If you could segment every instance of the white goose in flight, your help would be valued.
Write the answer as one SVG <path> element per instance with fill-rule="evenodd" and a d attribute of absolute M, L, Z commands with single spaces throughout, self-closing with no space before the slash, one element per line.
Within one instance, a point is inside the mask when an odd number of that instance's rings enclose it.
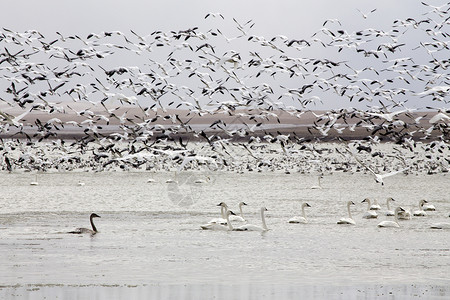
<path fill-rule="evenodd" d="M 375 181 L 378 183 L 381 183 L 381 185 L 384 185 L 384 183 L 383 179 L 389 177 L 403 172 L 409 169 L 409 167 L 399 170 L 383 174 L 379 174 L 374 171 L 374 170 L 367 166 L 354 155 L 351 151 L 347 149 L 348 152 L 354 157 L 356 161 L 364 167 L 375 177 Z"/>

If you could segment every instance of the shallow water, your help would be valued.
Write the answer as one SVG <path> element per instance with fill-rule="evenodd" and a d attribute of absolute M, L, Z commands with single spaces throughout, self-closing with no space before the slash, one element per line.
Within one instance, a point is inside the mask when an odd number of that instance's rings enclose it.
<path fill-rule="evenodd" d="M 404 297 L 447 298 L 450 293 L 450 257 L 449 230 L 434 230 L 429 228 L 433 222 L 450 222 L 449 176 L 445 175 L 399 175 L 387 178 L 385 186 L 377 185 L 370 175 L 337 173 L 323 177 L 321 190 L 310 190 L 311 185 L 317 185 L 317 177 L 310 175 L 275 173 L 180 173 L 175 176 L 178 183 L 166 184 L 166 179 L 175 177 L 172 173 L 111 172 L 107 173 L 47 173 L 38 175 L 39 186 L 28 185 L 36 178 L 30 173 L 1 174 L 2 210 L 0 216 L 1 298 L 24 296 L 32 298 L 52 297 L 79 298 L 86 294 L 94 293 L 98 299 L 122 298 L 126 296 L 197 299 L 196 295 L 221 298 L 240 298 L 257 299 L 267 295 L 276 295 L 280 299 L 289 299 L 301 294 L 308 298 L 327 297 L 344 299 L 390 295 L 398 300 Z M 199 226 L 220 214 L 216 204 L 223 200 L 237 212 L 237 203 L 243 200 L 249 205 L 243 210 L 250 223 L 260 225 L 259 207 L 267 206 L 266 220 L 270 231 L 263 234 L 255 232 L 202 231 Z M 438 208 L 424 217 L 414 217 L 408 221 L 400 221 L 400 228 L 377 228 L 378 222 L 390 218 L 383 215 L 387 196 L 396 199 L 395 204 L 409 208 L 425 198 Z M 361 218 L 367 206 L 360 201 L 367 197 L 378 200 L 382 207 L 378 220 L 366 220 Z M 78 227 L 89 227 L 89 215 L 93 211 L 102 217 L 94 220 L 100 232 L 95 236 L 64 233 Z M 307 201 L 312 207 L 305 210 L 310 224 L 288 224 L 287 219 L 299 214 L 302 201 Z M 351 209 L 356 226 L 336 225 L 338 219 L 347 215 L 345 203 L 348 199 L 358 204 Z M 199 184 L 193 181 L 206 178 L 210 181 Z M 81 179 L 86 186 L 76 185 Z M 151 177 L 156 183 L 146 183 Z"/>

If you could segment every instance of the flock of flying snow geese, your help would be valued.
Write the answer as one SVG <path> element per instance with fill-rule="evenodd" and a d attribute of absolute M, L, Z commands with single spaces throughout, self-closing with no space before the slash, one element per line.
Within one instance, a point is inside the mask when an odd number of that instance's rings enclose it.
<path fill-rule="evenodd" d="M 394 20 L 389 29 L 368 28 L 350 32 L 336 19 L 326 20 L 321 28 L 308 38 L 291 38 L 281 35 L 267 38 L 253 34 L 255 27 L 253 21 L 230 20 L 218 13 L 208 13 L 202 22 L 213 27 L 205 30 L 198 27 L 166 32 L 156 31 L 146 34 L 136 32 L 106 31 L 98 33 L 65 35 L 59 31 L 49 37 L 36 30 L 20 32 L 4 27 L 0 32 L 0 90 L 0 109 L 1 165 L 4 170 L 46 171 L 51 170 L 81 170 L 104 171 L 115 169 L 174 170 L 210 168 L 242 172 L 272 170 L 309 172 L 312 160 L 322 163 L 321 172 L 333 167 L 327 160 L 325 152 L 330 151 L 345 161 L 335 165 L 338 170 L 349 170 L 355 166 L 375 175 L 378 182 L 382 182 L 383 177 L 378 170 L 393 171 L 403 170 L 432 173 L 447 172 L 449 167 L 449 109 L 444 107 L 449 101 L 450 85 L 448 50 L 449 44 L 450 4 L 435 6 L 422 2 L 424 13 L 414 18 Z M 375 150 L 381 142 L 392 142 L 398 146 L 392 154 Z M 334 149 L 321 150 L 320 141 L 335 141 Z M 322 110 L 314 109 L 323 103 L 346 108 Z M 364 19 L 376 14 L 375 10 L 363 15 Z M 365 156 L 358 159 L 355 152 Z"/>
<path fill-rule="evenodd" d="M 335 164 L 337 170 L 349 170 L 353 165 L 375 175 L 377 182 L 383 182 L 383 176 L 376 169 L 389 170 L 393 160 L 403 165 L 393 172 L 412 171 L 434 173 L 448 171 L 449 110 L 426 105 L 420 109 L 408 109 L 409 101 L 420 99 L 427 103 L 447 104 L 450 90 L 448 68 L 450 61 L 446 55 L 448 48 L 449 3 L 438 7 L 423 2 L 425 13 L 415 18 L 394 21 L 388 30 L 370 28 L 347 32 L 339 20 L 325 20 L 322 28 L 307 39 L 294 39 L 280 35 L 268 38 L 252 34 L 255 23 L 229 20 L 234 26 L 230 33 L 214 28 L 201 32 L 199 27 L 167 32 L 157 31 L 143 35 L 132 30 L 128 33 L 116 31 L 66 36 L 59 32 L 49 38 L 34 29 L 20 33 L 5 27 L 0 33 L 0 75 L 3 92 L 0 97 L 1 168 L 10 171 L 17 169 L 45 171 L 53 169 L 64 170 L 78 169 L 101 171 L 115 168 L 128 169 L 195 169 L 205 166 L 241 172 L 271 170 L 298 171 L 307 172 L 311 161 L 322 163 L 319 171 L 324 172 L 336 162 L 325 164 L 327 152 L 338 153 L 343 163 Z M 353 107 L 323 111 L 313 110 L 316 105 L 325 101 L 341 105 L 365 104 L 366 109 Z M 391 141 L 398 145 L 393 154 L 374 150 L 383 141 Z M 226 20 L 220 13 L 210 13 L 205 16 L 205 22 L 225 24 Z M 335 148 L 323 150 L 317 142 L 325 139 L 337 142 Z M 356 151 L 369 160 L 381 158 L 373 164 L 355 156 Z M 360 138 L 356 141 L 349 138 L 356 132 Z M 303 122 L 308 114 L 312 121 Z M 348 164 L 353 157 L 358 163 Z M 326 58 L 316 58 L 319 53 Z"/>
<path fill-rule="evenodd" d="M 255 22 L 226 18 L 220 13 L 207 13 L 201 25 L 182 30 L 142 32 L 105 31 L 97 33 L 67 35 L 58 31 L 51 35 L 34 30 L 20 32 L 4 27 L 0 31 L 0 167 L 6 171 L 22 170 L 40 172 L 82 170 L 86 171 L 135 170 L 167 171 L 204 170 L 243 172 L 281 171 L 287 174 L 295 172 L 321 174 L 336 172 L 367 172 L 382 186 L 386 177 L 401 173 L 448 173 L 450 166 L 450 111 L 448 107 L 450 91 L 449 48 L 450 2 L 437 7 L 421 1 L 425 12 L 408 18 L 394 20 L 387 29 L 368 28 L 349 31 L 339 19 L 327 19 L 312 36 L 291 38 L 283 35 L 267 37 L 256 35 Z M 237 216 L 221 203 L 222 217 L 200 226 L 204 229 L 244 231 L 267 230 L 264 214 L 267 209 L 261 208 L 262 226 L 246 224 L 243 214 Z M 379 227 L 398 226 L 398 220 L 416 214 L 400 207 L 388 212 L 396 221 L 380 222 Z M 307 223 L 305 210 L 310 204 L 304 203 L 301 216 L 290 219 L 290 223 Z M 363 217 L 373 218 L 378 215 L 369 199 L 364 199 L 369 208 Z M 90 218 L 92 229 L 77 229 L 71 233 L 96 232 L 92 219 L 100 216 L 92 214 Z M 338 224 L 354 224 L 348 202 L 348 217 L 339 220 Z M 375 10 L 361 14 L 363 20 L 377 16 Z M 419 203 L 424 212 L 426 202 Z M 390 141 L 390 150 L 383 146 Z"/>

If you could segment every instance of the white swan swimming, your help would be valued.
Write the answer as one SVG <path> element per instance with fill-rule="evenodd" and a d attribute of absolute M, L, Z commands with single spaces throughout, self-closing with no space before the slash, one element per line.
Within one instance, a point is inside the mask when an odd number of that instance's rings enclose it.
<path fill-rule="evenodd" d="M 395 221 L 391 221 L 389 220 L 380 222 L 378 225 L 378 227 L 400 227 L 399 223 L 398 222 L 398 216 L 399 212 L 405 211 L 404 210 L 404 209 L 400 207 L 397 207 L 394 212 L 394 215 Z"/>
<path fill-rule="evenodd" d="M 71 231 L 67 233 L 75 234 L 79 234 L 88 233 L 92 235 L 96 234 L 98 231 L 93 222 L 93 218 L 100 218 L 100 216 L 95 213 L 92 213 L 90 216 L 90 225 L 91 223 L 92 230 L 87 228 L 78 228 L 72 231 Z"/>
<path fill-rule="evenodd" d="M 31 182 L 30 181 L 30 185 L 35 186 L 39 185 L 37 178 L 37 173 L 35 176 L 35 180 Z"/>
<path fill-rule="evenodd" d="M 265 219 L 264 212 L 269 210 L 266 209 L 268 208 L 262 207 L 261 208 L 261 213 L 262 227 L 260 226 L 255 225 L 251 224 L 247 224 L 237 227 L 236 227 L 231 230 L 238 231 L 257 231 L 264 232 L 269 230 L 266 224 Z"/>
<path fill-rule="evenodd" d="M 352 201 L 348 201 L 347 203 L 348 217 L 341 218 L 337 223 L 338 224 L 349 224 L 354 225 L 356 224 L 354 220 L 352 218 L 350 209 L 350 205 L 354 205 L 356 204 Z"/>
<path fill-rule="evenodd" d="M 177 177 L 177 173 L 175 170 L 174 175 L 174 177 L 172 178 L 167 179 L 165 182 L 168 183 L 178 183 Z"/>
<path fill-rule="evenodd" d="M 401 210 L 397 216 L 398 219 L 401 220 L 410 220 L 412 215 L 412 212 L 414 208 L 413 206 L 411 209 L 404 209 L 402 212 Z M 395 213 L 394 214 L 395 216 Z"/>
<path fill-rule="evenodd" d="M 323 176 L 318 176 L 318 185 L 314 185 L 310 188 L 313 189 L 322 189 L 321 182 L 321 178 L 322 180 Z"/>
<path fill-rule="evenodd" d="M 288 220 L 288 223 L 301 223 L 305 224 L 309 222 L 308 221 L 306 218 L 305 209 L 305 207 L 311 207 L 307 202 L 303 203 L 301 207 L 302 211 L 302 216 L 295 216 Z"/>
<path fill-rule="evenodd" d="M 151 176 L 148 180 L 147 178 L 147 183 L 154 183 L 158 182 L 154 179 L 154 174 L 156 174 L 156 171 L 153 171 L 151 174 Z"/>
<path fill-rule="evenodd" d="M 220 206 L 221 208 L 221 217 L 219 218 L 214 218 L 209 221 L 208 224 L 212 224 L 215 223 L 223 225 L 227 225 L 227 221 L 226 216 L 227 211 L 229 210 L 227 204 L 223 202 L 221 202 L 216 206 Z M 231 214 L 234 215 L 234 214 L 235 213 Z"/>
<path fill-rule="evenodd" d="M 371 210 L 371 202 L 369 198 L 365 198 L 361 203 L 367 202 L 366 203 L 369 205 L 367 207 L 367 211 L 363 214 L 362 218 L 369 219 L 377 218 L 378 216 L 377 212 L 373 210 Z"/>
<path fill-rule="evenodd" d="M 244 219 L 243 213 L 242 206 L 246 206 L 247 204 L 244 202 L 240 202 L 239 204 L 240 216 L 236 215 L 231 215 L 230 218 L 231 221 L 246 222 L 245 217 Z"/>
<path fill-rule="evenodd" d="M 230 215 L 234 215 L 233 211 L 227 210 L 225 214 L 225 218 L 226 222 L 225 224 L 215 223 L 210 223 L 199 226 L 204 230 L 208 230 L 223 231 L 229 231 L 233 230 L 233 228 L 229 219 Z"/>
<path fill-rule="evenodd" d="M 392 210 L 391 210 L 390 206 L 390 202 L 392 201 L 396 202 L 395 201 L 392 197 L 388 197 L 386 201 L 387 209 L 386 213 L 384 214 L 387 216 L 394 216 L 395 214 L 396 213 Z"/>
<path fill-rule="evenodd" d="M 434 205 L 429 203 L 427 203 L 423 205 L 423 210 L 426 211 L 435 211 L 436 209 Z"/>
<path fill-rule="evenodd" d="M 210 181 L 210 177 L 209 176 L 205 176 L 205 179 L 203 179 L 199 178 L 194 180 L 194 183 L 198 184 L 205 183 L 206 183 Z"/>
<path fill-rule="evenodd" d="M 377 199 L 374 199 L 374 201 L 372 205 L 370 205 L 369 209 L 372 210 L 381 210 L 381 206 L 378 204 Z"/>
<path fill-rule="evenodd" d="M 430 226 L 431 229 L 450 229 L 450 223 L 435 223 Z"/>
<path fill-rule="evenodd" d="M 413 216 L 425 216 L 428 214 L 424 211 L 423 206 L 426 203 L 428 203 L 428 201 L 424 199 L 423 199 L 419 201 L 419 209 L 414 211 L 413 212 Z"/>

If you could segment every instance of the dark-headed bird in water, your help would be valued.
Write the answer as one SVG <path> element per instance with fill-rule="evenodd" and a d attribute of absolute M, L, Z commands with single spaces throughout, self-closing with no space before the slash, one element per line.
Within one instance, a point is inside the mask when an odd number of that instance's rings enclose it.
<path fill-rule="evenodd" d="M 92 228 L 92 230 L 87 228 L 78 228 L 72 231 L 71 231 L 67 233 L 76 234 L 81 234 L 88 233 L 92 235 L 96 234 L 98 232 L 93 222 L 93 218 L 100 218 L 100 216 L 95 213 L 92 213 L 90 216 L 90 221 Z"/>

